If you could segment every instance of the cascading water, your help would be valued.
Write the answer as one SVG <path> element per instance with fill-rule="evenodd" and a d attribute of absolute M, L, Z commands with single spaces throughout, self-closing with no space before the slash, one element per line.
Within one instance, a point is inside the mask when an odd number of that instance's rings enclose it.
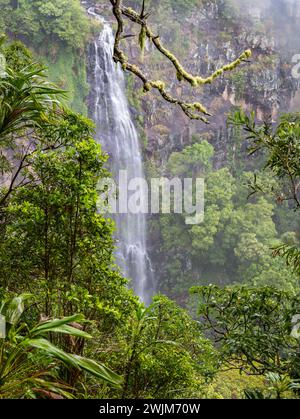
<path fill-rule="evenodd" d="M 102 24 L 102 29 L 99 36 L 90 47 L 90 58 L 92 62 L 92 69 L 89 79 L 91 90 L 92 103 L 90 105 L 90 113 L 96 124 L 96 137 L 110 157 L 110 169 L 113 175 L 117 180 L 120 170 L 127 170 L 128 181 L 135 178 L 144 178 L 142 156 L 137 132 L 131 118 L 125 91 L 125 83 L 123 71 L 113 60 L 114 35 L 111 27 L 105 20 L 95 13 L 94 9 L 89 9 L 89 14 L 100 20 Z M 117 259 L 124 275 L 132 280 L 135 293 L 146 303 L 150 302 L 152 291 L 152 287 L 149 275 L 151 276 L 151 265 L 147 255 L 146 238 L 146 215 L 141 213 L 128 213 L 126 214 L 117 214 L 115 218 L 117 227 L 117 238 L 118 244 Z"/>

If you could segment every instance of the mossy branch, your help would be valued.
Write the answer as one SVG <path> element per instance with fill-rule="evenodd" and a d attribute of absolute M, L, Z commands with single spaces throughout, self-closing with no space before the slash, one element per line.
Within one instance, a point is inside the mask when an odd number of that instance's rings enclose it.
<path fill-rule="evenodd" d="M 124 30 L 124 22 L 123 17 L 125 17 L 130 21 L 140 26 L 139 42 L 143 56 L 145 46 L 145 42 L 147 38 L 163 56 L 169 60 L 175 68 L 178 80 L 187 82 L 193 87 L 197 87 L 211 83 L 225 72 L 233 70 L 243 62 L 251 57 L 251 50 L 246 50 L 234 61 L 225 65 L 213 73 L 208 77 L 204 78 L 199 75 L 193 75 L 186 71 L 174 54 L 164 47 L 159 37 L 154 34 L 147 23 L 148 14 L 145 14 L 145 3 L 143 0 L 142 12 L 138 13 L 131 8 L 123 6 L 123 0 L 110 0 L 113 7 L 113 13 L 116 19 L 118 25 L 115 37 L 114 56 L 114 60 L 122 65 L 123 70 L 131 72 L 139 78 L 143 83 L 144 91 L 148 92 L 152 89 L 156 89 L 167 102 L 180 106 L 184 113 L 191 119 L 196 119 L 208 123 L 206 116 L 211 116 L 207 109 L 199 102 L 189 103 L 173 96 L 167 92 L 165 83 L 159 80 L 153 80 L 149 79 L 139 66 L 130 63 L 127 57 L 120 47 L 120 41 L 124 38 L 123 34 Z"/>

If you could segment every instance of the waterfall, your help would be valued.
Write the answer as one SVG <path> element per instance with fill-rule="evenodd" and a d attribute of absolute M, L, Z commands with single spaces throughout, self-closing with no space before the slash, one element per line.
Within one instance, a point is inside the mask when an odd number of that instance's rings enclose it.
<path fill-rule="evenodd" d="M 90 57 L 92 64 L 89 80 L 91 87 L 91 94 L 90 113 L 96 124 L 96 138 L 110 157 L 110 169 L 114 178 L 118 178 L 120 170 L 127 170 L 128 181 L 134 178 L 144 178 L 142 155 L 138 135 L 130 114 L 128 102 L 125 93 L 125 83 L 123 71 L 113 60 L 114 35 L 111 26 L 91 8 L 88 13 L 101 21 L 102 26 L 100 36 L 90 45 Z M 129 213 L 127 214 L 118 214 L 114 216 L 117 228 L 117 248 L 116 257 L 123 274 L 132 281 L 132 285 L 135 292 L 145 303 L 150 303 L 152 288 L 150 279 L 151 273 L 151 265 L 147 255 L 146 236 L 146 215 Z"/>

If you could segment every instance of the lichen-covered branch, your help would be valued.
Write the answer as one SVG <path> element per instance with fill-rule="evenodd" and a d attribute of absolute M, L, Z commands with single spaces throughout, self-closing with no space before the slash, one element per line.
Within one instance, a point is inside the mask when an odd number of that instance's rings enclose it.
<path fill-rule="evenodd" d="M 148 92 L 152 89 L 156 89 L 165 100 L 172 104 L 180 106 L 184 113 L 191 119 L 196 119 L 208 123 L 207 116 L 211 116 L 207 109 L 199 102 L 189 103 L 171 95 L 167 90 L 166 84 L 162 81 L 149 79 L 139 66 L 129 62 L 128 58 L 122 50 L 120 43 L 127 36 L 124 36 L 124 16 L 131 22 L 140 26 L 139 43 L 143 54 L 147 38 L 161 54 L 171 62 L 175 69 L 179 81 L 185 81 L 193 87 L 198 87 L 203 85 L 212 83 L 215 79 L 221 76 L 224 72 L 233 70 L 244 61 L 245 61 L 252 55 L 250 50 L 244 51 L 236 60 L 223 66 L 208 77 L 204 78 L 199 75 L 192 75 L 183 67 L 177 57 L 170 52 L 162 43 L 159 37 L 153 33 L 147 22 L 148 15 L 145 12 L 145 0 L 143 2 L 140 14 L 131 8 L 123 6 L 123 0 L 110 0 L 117 23 L 117 29 L 115 37 L 114 54 L 114 60 L 122 66 L 123 70 L 131 72 L 141 80 L 143 84 L 144 91 Z"/>

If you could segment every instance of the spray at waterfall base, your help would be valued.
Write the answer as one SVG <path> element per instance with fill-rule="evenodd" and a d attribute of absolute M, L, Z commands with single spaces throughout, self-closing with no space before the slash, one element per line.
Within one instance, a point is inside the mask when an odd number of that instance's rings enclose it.
<path fill-rule="evenodd" d="M 152 178 L 148 181 L 142 177 L 129 178 L 127 170 L 120 170 L 117 182 L 111 178 L 107 178 L 101 179 L 98 185 L 99 200 L 97 204 L 99 212 L 111 214 L 130 214 L 134 215 L 143 214 L 186 214 L 185 221 L 187 225 L 197 225 L 204 221 L 204 178 L 183 178 L 185 179 L 175 178 L 169 179 L 165 177 L 157 178 Z"/>

